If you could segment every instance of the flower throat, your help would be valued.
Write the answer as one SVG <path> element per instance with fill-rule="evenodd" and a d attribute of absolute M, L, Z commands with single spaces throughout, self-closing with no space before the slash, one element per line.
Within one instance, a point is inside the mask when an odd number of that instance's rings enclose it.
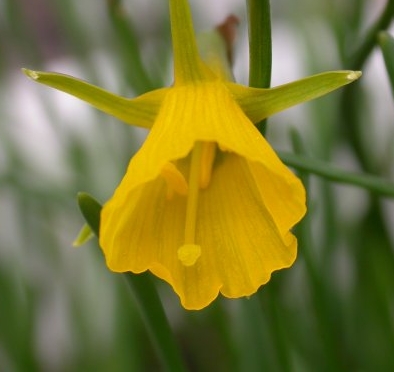
<path fill-rule="evenodd" d="M 184 236 L 184 243 L 177 251 L 178 258 L 184 266 L 193 266 L 201 255 L 201 246 L 195 243 L 197 212 L 198 214 L 198 206 L 200 190 L 209 186 L 216 150 L 216 144 L 212 142 L 205 142 L 197 141 L 194 146 L 191 153 L 188 181 L 186 181 L 182 173 L 178 170 L 174 164 L 168 163 L 163 169 L 161 173 L 167 184 L 167 198 L 172 199 L 174 192 L 187 197 Z"/>

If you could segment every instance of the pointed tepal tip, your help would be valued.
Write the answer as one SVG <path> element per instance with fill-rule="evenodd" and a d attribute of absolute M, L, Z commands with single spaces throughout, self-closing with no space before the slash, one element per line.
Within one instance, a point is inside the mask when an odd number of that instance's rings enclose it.
<path fill-rule="evenodd" d="M 22 68 L 22 72 L 28 77 L 34 80 L 38 80 L 39 76 L 39 74 L 35 71 L 24 68 Z"/>
<path fill-rule="evenodd" d="M 348 76 L 347 74 L 347 78 L 349 81 L 353 81 L 358 79 L 362 74 L 362 72 L 360 71 L 349 71 Z"/>

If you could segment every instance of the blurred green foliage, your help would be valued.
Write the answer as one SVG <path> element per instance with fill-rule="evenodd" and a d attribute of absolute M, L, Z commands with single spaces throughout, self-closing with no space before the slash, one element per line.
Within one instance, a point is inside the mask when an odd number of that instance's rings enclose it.
<path fill-rule="evenodd" d="M 92 0 L 3 0 L 0 8 L 0 371 L 159 371 L 163 369 L 135 297 L 131 297 L 122 277 L 108 272 L 96 241 L 78 249 L 70 247 L 83 222 L 76 201 L 77 192 L 86 190 L 105 201 L 111 194 L 122 176 L 129 159 L 138 148 L 143 133 L 122 125 L 74 100 L 24 79 L 19 70 L 23 67 L 69 73 L 124 95 L 132 96 L 171 81 L 169 45 L 170 38 L 166 1 L 109 0 L 100 2 Z M 286 69 L 301 60 L 303 75 L 330 69 L 363 69 L 362 80 L 330 96 L 305 105 L 301 116 L 295 111 L 269 119 L 267 136 L 275 145 L 295 152 L 302 165 L 293 164 L 308 189 L 309 214 L 296 230 L 299 240 L 299 256 L 293 268 L 275 274 L 270 283 L 249 299 L 233 300 L 219 299 L 208 308 L 198 312 L 185 312 L 167 285 L 154 279 L 181 355 L 189 371 L 394 371 L 394 251 L 393 240 L 394 206 L 392 200 L 359 188 L 332 184 L 326 164 L 346 172 L 365 174 L 384 186 L 394 175 L 392 76 L 394 48 L 389 29 L 394 14 L 394 1 L 353 0 L 324 2 L 279 0 L 272 3 L 273 71 L 276 63 L 275 42 L 282 30 L 290 30 L 294 38 L 279 41 L 299 54 L 286 56 Z M 242 24 L 236 54 L 244 42 L 246 1 L 223 1 L 219 23 L 231 11 L 241 15 Z M 198 27 L 207 25 L 210 18 L 209 2 L 191 1 Z M 320 166 L 320 174 L 312 165 Z"/>

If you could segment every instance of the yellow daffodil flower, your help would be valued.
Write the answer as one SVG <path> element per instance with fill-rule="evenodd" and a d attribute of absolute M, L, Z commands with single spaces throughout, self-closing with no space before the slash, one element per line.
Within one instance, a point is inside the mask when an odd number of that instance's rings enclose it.
<path fill-rule="evenodd" d="M 361 73 L 349 71 L 328 72 L 272 89 L 257 89 L 234 84 L 220 59 L 218 50 L 201 58 L 195 39 L 187 0 L 170 0 L 175 80 L 173 86 L 153 91 L 131 100 L 117 96 L 81 81 L 64 75 L 24 70 L 27 75 L 37 81 L 75 95 L 128 123 L 150 129 L 146 141 L 131 160 L 125 176 L 112 197 L 102 208 L 99 241 L 110 271 L 140 273 L 148 270 L 171 285 L 186 309 L 201 309 L 211 303 L 220 293 L 229 298 L 249 296 L 270 279 L 272 272 L 293 265 L 297 251 L 297 240 L 291 232 L 292 227 L 305 215 L 305 191 L 299 179 L 283 164 L 254 124 L 270 115 L 294 105 L 325 94 L 358 78 Z"/>

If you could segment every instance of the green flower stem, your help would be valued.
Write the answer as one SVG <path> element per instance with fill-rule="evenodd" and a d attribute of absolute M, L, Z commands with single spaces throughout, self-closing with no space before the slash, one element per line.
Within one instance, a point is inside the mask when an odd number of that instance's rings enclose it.
<path fill-rule="evenodd" d="M 394 197 L 394 184 L 387 181 L 379 177 L 367 174 L 358 174 L 346 171 L 326 163 L 326 162 L 317 160 L 303 155 L 296 155 L 282 152 L 278 152 L 281 159 L 284 163 L 299 170 L 314 174 L 332 181 L 345 184 L 361 187 L 366 189 L 381 196 L 384 196 L 392 198 Z"/>
<path fill-rule="evenodd" d="M 269 88 L 271 81 L 272 57 L 271 25 L 270 6 L 270 0 L 247 0 L 248 7 L 249 55 L 249 86 L 257 88 Z M 289 351 L 287 347 L 287 341 L 281 323 L 278 321 L 281 316 L 276 291 L 271 287 L 275 284 L 272 281 L 265 292 L 269 292 L 269 306 L 268 310 L 273 321 L 269 323 L 278 357 L 278 362 L 282 371 L 291 371 L 291 365 Z M 262 135 L 265 135 L 267 118 L 255 124 Z M 262 301 L 263 292 L 259 291 L 259 300 Z"/>
<path fill-rule="evenodd" d="M 151 280 L 148 273 L 135 275 L 131 273 L 124 273 L 123 275 L 127 282 L 135 299 L 148 332 L 166 371 L 173 372 L 186 372 L 180 354 L 167 319 L 161 302 L 155 287 Z M 88 225 L 98 238 L 99 233 L 101 206 L 93 197 L 86 193 L 78 193 L 78 203 L 82 213 Z"/>
<path fill-rule="evenodd" d="M 269 88 L 271 80 L 272 52 L 271 29 L 270 0 L 248 0 L 249 38 L 249 84 L 251 87 L 262 88 Z M 256 125 L 260 132 L 264 135 L 266 130 L 266 119 L 256 124 Z"/>
<path fill-rule="evenodd" d="M 170 0 L 169 3 L 170 10 L 171 28 L 174 64 L 174 84 L 182 84 L 205 79 L 205 72 L 200 60 L 199 54 L 194 32 L 192 18 L 188 2 L 187 0 Z"/>

